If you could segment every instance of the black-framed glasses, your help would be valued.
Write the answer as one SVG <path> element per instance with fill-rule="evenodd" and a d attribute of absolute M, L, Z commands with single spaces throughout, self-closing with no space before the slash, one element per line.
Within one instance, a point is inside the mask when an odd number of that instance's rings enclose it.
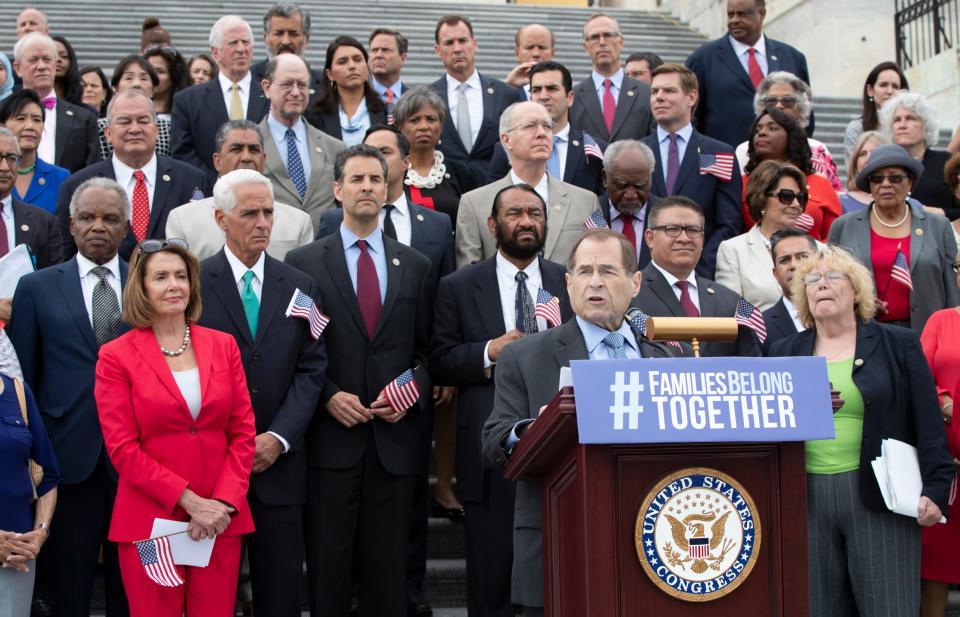
<path fill-rule="evenodd" d="M 172 246 L 189 250 L 189 245 L 186 240 L 179 238 L 170 238 L 166 240 L 152 239 L 143 240 L 139 246 L 140 253 L 150 254 L 155 253 Z"/>
<path fill-rule="evenodd" d="M 907 176 L 902 174 L 877 174 L 868 176 L 868 181 L 872 184 L 882 184 L 885 180 L 894 185 L 899 185 L 907 179 Z"/>
<path fill-rule="evenodd" d="M 674 238 L 679 237 L 682 233 L 686 233 L 687 237 L 691 239 L 696 239 L 702 237 L 704 233 L 704 227 L 699 225 L 684 225 L 669 224 L 665 225 L 655 226 L 648 228 L 654 231 L 661 231 L 669 237 Z"/>
<path fill-rule="evenodd" d="M 18 168 L 22 160 L 22 156 L 12 153 L 0 153 L 0 160 L 6 161 L 10 169 L 14 170 Z"/>
<path fill-rule="evenodd" d="M 803 191 L 797 192 L 790 189 L 782 189 L 776 192 L 770 192 L 766 193 L 766 196 L 771 197 L 776 197 L 781 204 L 785 206 L 792 206 L 796 200 L 803 209 L 806 206 L 809 200 L 809 193 Z"/>
<path fill-rule="evenodd" d="M 800 101 L 799 97 L 793 96 L 775 97 L 777 96 L 768 96 L 763 99 L 765 107 L 774 107 L 780 105 L 786 109 L 791 109 L 797 105 Z"/>

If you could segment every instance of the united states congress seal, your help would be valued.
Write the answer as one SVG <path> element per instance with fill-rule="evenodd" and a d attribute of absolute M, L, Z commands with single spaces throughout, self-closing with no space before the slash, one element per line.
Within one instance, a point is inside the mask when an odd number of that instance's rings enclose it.
<path fill-rule="evenodd" d="M 743 487 L 729 475 L 710 468 L 687 468 L 668 475 L 655 484 L 647 494 L 638 512 L 635 525 L 635 545 L 641 566 L 654 584 L 673 597 L 692 602 L 706 602 L 729 594 L 745 581 L 757 560 L 761 543 L 761 526 L 753 500 Z"/>

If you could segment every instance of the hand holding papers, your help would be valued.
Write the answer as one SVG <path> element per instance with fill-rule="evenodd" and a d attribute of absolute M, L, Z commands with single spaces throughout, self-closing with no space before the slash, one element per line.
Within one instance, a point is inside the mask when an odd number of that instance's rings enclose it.
<path fill-rule="evenodd" d="M 916 448 L 906 443 L 893 439 L 884 439 L 881 446 L 881 456 L 872 461 L 872 466 L 886 505 L 892 512 L 918 519 L 922 523 L 924 518 L 930 515 L 930 508 L 938 507 L 926 498 L 922 498 L 922 481 Z M 946 517 L 940 516 L 940 522 L 946 522 Z"/>
<path fill-rule="evenodd" d="M 204 567 L 208 565 L 216 538 L 203 539 L 196 541 L 190 538 L 186 532 L 188 524 L 187 522 L 155 518 L 151 534 L 151 539 L 160 536 L 168 536 L 174 564 L 198 567 Z"/>

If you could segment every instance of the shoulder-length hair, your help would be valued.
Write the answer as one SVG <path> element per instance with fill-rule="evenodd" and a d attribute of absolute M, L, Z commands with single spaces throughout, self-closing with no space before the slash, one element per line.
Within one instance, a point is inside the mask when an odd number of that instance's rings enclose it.
<path fill-rule="evenodd" d="M 154 322 L 154 308 L 147 295 L 146 288 L 146 268 L 152 257 L 163 252 L 176 254 L 181 257 L 186 265 L 189 282 L 189 295 L 184 317 L 188 323 L 196 323 L 201 316 L 200 267 L 197 258 L 187 249 L 181 246 L 168 244 L 158 251 L 151 253 L 144 253 L 138 244 L 129 265 L 127 281 L 123 295 L 123 319 L 134 328 L 149 328 Z"/>
<path fill-rule="evenodd" d="M 171 102 L 174 95 L 180 91 L 191 85 L 188 66 L 181 53 L 174 48 L 167 45 L 153 45 L 146 48 L 141 56 L 148 61 L 150 57 L 157 56 L 162 57 L 166 63 L 171 82 L 169 94 Z"/>
<path fill-rule="evenodd" d="M 856 141 L 847 160 L 847 191 L 853 191 L 858 190 L 856 183 L 856 178 L 859 173 L 860 169 L 858 162 L 860 154 L 868 142 L 875 141 L 880 145 L 892 143 L 890 137 L 887 133 L 877 130 L 870 130 L 862 132 Z"/>
<path fill-rule="evenodd" d="M 70 66 L 63 78 L 54 78 L 59 82 L 63 92 L 63 98 L 69 102 L 78 105 L 82 105 L 82 101 L 83 89 L 76 54 L 72 46 L 67 39 L 61 36 L 50 36 L 54 41 L 61 43 L 64 47 L 67 53 Z"/>
<path fill-rule="evenodd" d="M 768 115 L 787 132 L 787 139 L 786 160 L 807 175 L 814 173 L 808 138 L 804 130 L 791 118 L 782 111 L 774 107 L 767 107 L 755 119 L 750 127 L 748 141 L 748 162 L 744 170 L 749 174 L 759 165 L 760 161 L 757 156 L 754 145 L 754 139 L 759 121 Z"/>
<path fill-rule="evenodd" d="M 854 310 L 856 318 L 865 323 L 872 319 L 876 312 L 876 294 L 874 280 L 869 271 L 848 251 L 836 245 L 828 245 L 799 264 L 790 285 L 790 296 L 798 312 L 798 317 L 807 328 L 814 327 L 814 321 L 807 297 L 805 278 L 819 262 L 826 261 L 831 269 L 845 274 L 851 283 L 854 291 Z"/>
<path fill-rule="evenodd" d="M 338 110 L 340 103 L 339 93 L 334 82 L 324 77 L 321 84 L 320 93 L 315 104 L 316 111 L 322 113 Z M 369 57 L 366 50 L 360 41 L 353 37 L 343 35 L 337 37 L 328 45 L 325 58 L 324 71 L 331 69 L 335 53 L 342 47 L 353 47 L 360 51 L 366 64 Z M 368 80 L 364 84 L 364 97 L 369 112 L 384 112 L 386 108 L 379 95 Z"/>
<path fill-rule="evenodd" d="M 97 66 L 90 66 L 80 69 L 81 85 L 83 76 L 87 74 L 95 74 L 99 80 L 104 91 L 104 99 L 100 107 L 97 111 L 100 117 L 104 117 L 106 112 L 107 106 L 112 98 L 113 94 L 113 90 L 107 78 L 101 68 Z"/>
<path fill-rule="evenodd" d="M 766 204 L 767 194 L 775 189 L 780 180 L 785 177 L 793 178 L 802 192 L 808 192 L 805 174 L 798 168 L 787 162 L 768 160 L 760 163 L 752 173 L 750 173 L 744 193 L 744 200 L 753 219 L 759 223 L 762 219 Z M 801 211 L 806 209 L 802 206 Z"/>
<path fill-rule="evenodd" d="M 886 61 L 877 65 L 871 70 L 866 79 L 862 91 L 862 111 L 861 115 L 863 131 L 876 130 L 880 128 L 880 123 L 877 106 L 874 100 L 868 93 L 867 88 L 876 86 L 880 73 L 889 70 L 895 71 L 898 75 L 900 80 L 900 90 L 909 90 L 907 78 L 901 69 L 895 62 Z"/>

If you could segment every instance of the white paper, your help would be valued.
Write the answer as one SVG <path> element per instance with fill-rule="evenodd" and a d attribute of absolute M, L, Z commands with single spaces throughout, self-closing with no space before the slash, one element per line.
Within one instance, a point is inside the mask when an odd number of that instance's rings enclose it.
<path fill-rule="evenodd" d="M 918 507 L 922 494 L 923 485 L 916 448 L 904 442 L 893 439 L 883 439 L 881 446 L 881 456 L 877 465 L 875 460 L 873 467 L 886 503 L 892 512 L 914 518 L 918 517 Z M 946 522 L 945 515 L 940 522 Z"/>
<path fill-rule="evenodd" d="M 28 248 L 25 244 L 18 245 L 6 255 L 0 259 L 0 298 L 12 298 L 16 289 L 18 282 L 21 277 L 34 271 L 33 262 L 30 256 Z"/>
<path fill-rule="evenodd" d="M 558 390 L 568 386 L 573 387 L 572 372 L 570 367 L 561 367 L 559 378 Z"/>
<path fill-rule="evenodd" d="M 887 473 L 885 463 L 883 457 L 879 457 L 874 459 L 871 464 L 885 503 L 888 509 L 892 509 L 892 503 L 890 493 L 887 484 Z"/>
<path fill-rule="evenodd" d="M 187 522 L 155 518 L 150 538 L 171 534 L 176 534 L 168 537 L 174 562 L 177 565 L 204 567 L 208 565 L 216 538 L 202 539 L 195 542 L 187 533 L 178 533 L 186 530 L 188 526 Z"/>

